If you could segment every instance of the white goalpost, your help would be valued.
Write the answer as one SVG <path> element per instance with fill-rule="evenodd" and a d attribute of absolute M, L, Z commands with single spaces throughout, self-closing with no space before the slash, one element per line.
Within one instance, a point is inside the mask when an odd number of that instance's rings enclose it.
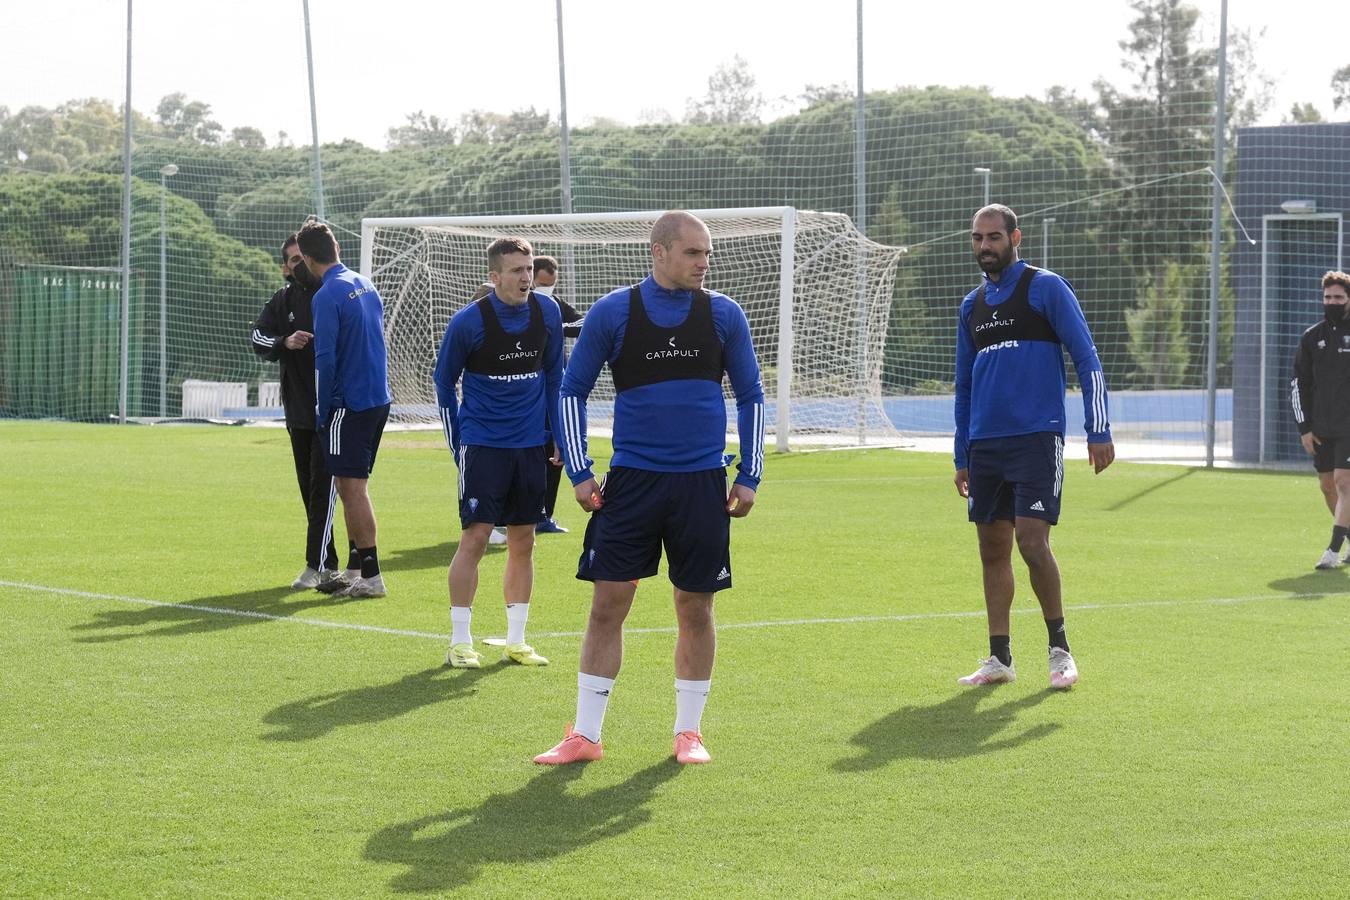
<path fill-rule="evenodd" d="M 881 373 L 897 264 L 905 249 L 874 243 L 858 232 L 846 214 L 803 211 L 790 207 L 691 210 L 708 225 L 714 243 L 713 265 L 704 287 L 733 297 L 745 310 L 762 369 L 766 401 L 766 426 L 782 452 L 795 443 L 858 444 L 894 441 L 898 436 L 881 403 Z M 640 281 L 650 272 L 650 229 L 661 211 L 549 215 L 364 218 L 361 230 L 361 269 L 383 295 L 394 420 L 409 424 L 438 422 L 432 373 L 439 344 L 449 320 L 487 277 L 486 246 L 498 236 L 519 236 L 531 241 L 536 253 L 555 256 L 561 265 L 557 294 L 582 312 L 611 289 Z M 613 386 L 606 368 L 588 402 L 590 426 L 603 430 L 612 423 Z M 736 420 L 728 387 L 729 423 Z"/>

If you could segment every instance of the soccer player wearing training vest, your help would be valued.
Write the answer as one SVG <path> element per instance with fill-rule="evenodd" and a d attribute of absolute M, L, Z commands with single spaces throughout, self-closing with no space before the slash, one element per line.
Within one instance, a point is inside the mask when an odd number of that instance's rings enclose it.
<path fill-rule="evenodd" d="M 675 757 L 681 764 L 711 761 L 699 730 L 715 658 L 714 593 L 731 586 L 730 520 L 750 514 L 763 469 L 763 391 L 746 315 L 731 298 L 702 289 L 713 249 L 709 229 L 693 214 L 677 211 L 661 215 L 651 234 L 652 273 L 640 284 L 615 290 L 592 305 L 563 378 L 556 432 L 579 505 L 590 513 L 577 578 L 593 582 L 593 599 L 579 660 L 577 718 L 562 742 L 534 759 L 540 764 L 563 764 L 602 758 L 601 729 L 608 701 L 623 659 L 623 624 L 634 600 L 637 580 L 655 575 L 664 543 L 678 627 L 675 651 Z M 611 467 L 602 485 L 593 476 L 586 441 L 586 401 L 604 364 L 608 363 L 616 389 Z M 732 488 L 726 486 L 726 408 L 721 384 L 725 372 L 735 395 L 742 458 Z"/>
<path fill-rule="evenodd" d="M 306 267 L 323 282 L 313 299 L 315 361 L 317 392 L 317 426 L 324 442 L 328 471 L 334 478 L 343 506 L 346 528 L 360 562 L 360 573 L 334 595 L 358 598 L 385 596 L 386 589 L 378 564 L 376 522 L 367 487 L 390 408 L 382 301 L 372 282 L 341 264 L 337 242 L 327 226 L 311 219 L 298 233 L 297 239 Z"/>
<path fill-rule="evenodd" d="M 443 428 L 459 471 L 460 542 L 447 574 L 453 630 L 446 665 L 458 668 L 481 668 L 481 657 L 473 648 L 470 616 L 478 582 L 478 569 L 496 522 L 506 524 L 508 550 L 502 586 L 508 624 L 504 659 L 527 666 L 546 665 L 548 661 L 524 641 L 534 577 L 533 552 L 536 526 L 541 519 L 546 480 L 548 419 L 556 405 L 562 374 L 562 325 L 558 306 L 551 298 L 532 293 L 533 249 L 524 239 L 499 238 L 486 248 L 492 291 L 454 314 L 441 343 L 434 374 Z M 456 386 L 462 378 L 463 401 L 457 401 Z"/>
<path fill-rule="evenodd" d="M 1340 271 L 1329 271 L 1322 277 L 1323 320 L 1308 328 L 1301 337 L 1294 360 L 1294 377 L 1291 384 L 1291 399 L 1295 419 L 1305 451 L 1313 457 L 1324 499 L 1334 518 L 1331 541 L 1314 568 L 1333 569 L 1350 559 L 1350 547 L 1344 560 L 1338 555 L 1350 529 L 1350 395 L 1343 387 L 1350 378 L 1350 322 L 1346 316 L 1350 294 L 1350 275 Z"/>
<path fill-rule="evenodd" d="M 973 218 L 971 235 L 974 257 L 985 274 L 984 284 L 966 296 L 960 308 L 956 358 L 954 479 L 957 492 L 968 500 L 968 519 L 976 524 L 988 621 L 990 655 L 975 672 L 958 680 L 963 684 L 980 685 L 1016 680 L 1010 646 L 1010 614 L 1014 591 L 1011 557 L 1014 539 L 1026 565 L 1049 632 L 1050 687 L 1070 688 L 1079 676 L 1066 638 L 1059 567 L 1050 546 L 1050 528 L 1059 518 L 1063 472 L 1063 443 L 1066 426 L 1064 349 L 1071 355 L 1082 389 L 1089 459 L 1098 474 L 1115 459 L 1107 415 L 1107 395 L 1101 365 L 1082 311 L 1071 285 L 1055 273 L 1032 267 L 1017 258 L 1022 235 L 1014 211 L 997 203 L 980 209 Z"/>

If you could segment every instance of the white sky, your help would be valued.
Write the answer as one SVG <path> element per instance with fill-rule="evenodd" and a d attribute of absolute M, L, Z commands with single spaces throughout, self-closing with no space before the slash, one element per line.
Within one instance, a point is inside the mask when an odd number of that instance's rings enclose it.
<path fill-rule="evenodd" d="M 475 107 L 500 113 L 531 106 L 557 114 L 559 103 L 555 0 L 477 0 L 310 0 L 320 135 L 326 143 L 349 137 L 383 149 L 387 130 L 418 109 L 453 121 Z M 575 127 L 599 117 L 637 123 L 646 111 L 663 109 L 679 120 L 690 98 L 703 97 L 711 72 L 737 54 L 746 59 L 767 99 L 796 98 L 806 84 L 853 83 L 856 72 L 856 0 L 681 0 L 653 3 L 619 0 L 564 0 L 569 120 Z M 866 0 L 863 85 L 870 91 L 906 85 L 990 85 L 999 95 L 1040 97 L 1051 84 L 1062 83 L 1087 96 L 1096 77 L 1127 85 L 1118 45 L 1132 16 L 1127 0 L 1035 0 L 997 5 L 930 0 Z M 213 117 L 227 128 L 253 124 L 274 142 L 280 130 L 302 145 L 310 140 L 302 0 L 134 0 L 133 107 L 150 115 L 160 97 L 177 90 L 211 105 Z M 5 57 L 0 104 L 12 109 L 95 95 L 120 103 L 124 93 L 127 0 L 0 0 Z M 1276 81 L 1276 100 L 1264 123 L 1277 124 L 1294 102 L 1311 102 L 1332 119 L 1330 77 L 1350 56 L 1341 43 L 1322 37 L 1339 22 L 1326 0 L 1229 0 L 1229 27 L 1266 31 L 1257 43 L 1259 63 Z M 1217 33 L 1220 0 L 1192 0 L 1209 16 L 1208 34 Z M 777 100 L 770 113 L 789 112 L 791 101 Z"/>

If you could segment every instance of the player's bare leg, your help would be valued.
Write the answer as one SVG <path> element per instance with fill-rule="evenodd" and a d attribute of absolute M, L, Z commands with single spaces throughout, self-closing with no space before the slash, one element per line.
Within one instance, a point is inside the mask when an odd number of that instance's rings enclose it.
<path fill-rule="evenodd" d="M 334 480 L 343 505 L 343 511 L 349 539 L 353 542 L 361 560 L 361 575 L 345 588 L 334 595 L 351 598 L 368 598 L 385 596 L 385 587 L 379 567 L 376 543 L 377 529 L 375 517 L 367 489 L 367 479 L 363 478 L 337 476 Z"/>
<path fill-rule="evenodd" d="M 503 654 L 503 660 L 527 666 L 548 665 L 548 660 L 534 651 L 525 641 L 524 633 L 527 621 L 534 579 L 533 551 L 535 543 L 536 525 L 507 525 L 508 545 L 503 581 L 503 591 L 508 622 L 506 645 Z"/>
<path fill-rule="evenodd" d="M 616 678 L 621 667 L 623 654 L 623 624 L 631 608 L 636 591 L 636 585 L 630 582 L 595 581 L 592 604 L 581 651 L 580 672 L 609 679 Z"/>
<path fill-rule="evenodd" d="M 1014 595 L 1014 583 L 1011 558 L 1014 535 L 1013 522 L 999 520 L 989 523 L 976 523 L 990 641 L 990 656 L 983 660 L 976 671 L 959 679 L 959 683 L 967 685 L 986 685 L 1013 681 L 1016 677 L 1010 650 L 1010 613 Z"/>
<path fill-rule="evenodd" d="M 479 654 L 474 650 L 471 627 L 472 609 L 478 584 L 478 571 L 493 525 L 486 522 L 474 522 L 462 530 L 458 547 L 449 567 L 447 577 L 451 609 L 452 634 L 446 664 L 454 668 L 482 668 Z"/>
<path fill-rule="evenodd" d="M 706 680 L 711 678 L 715 657 L 716 639 L 712 593 L 691 593 L 675 588 L 674 597 L 678 629 L 675 651 L 675 671 L 678 678 L 692 680 Z"/>
<path fill-rule="evenodd" d="M 1050 523 L 1044 520 L 1020 516 L 1016 521 L 1015 532 L 1019 553 L 1028 567 L 1031 585 L 1041 607 L 1045 619 L 1063 618 L 1061 578 L 1059 569 L 1050 544 Z"/>
<path fill-rule="evenodd" d="M 1069 649 L 1065 632 L 1060 571 L 1050 545 L 1051 524 L 1044 520 L 1028 517 L 1019 517 L 1016 521 L 1016 537 L 1019 551 L 1028 568 L 1032 586 L 1042 610 L 1049 634 L 1049 661 L 1050 685 L 1054 688 L 1070 688 L 1078 679 L 1076 664 Z"/>
<path fill-rule="evenodd" d="M 593 588 L 593 599 L 585 635 L 583 639 L 578 677 L 578 697 L 575 729 L 568 727 L 563 741 L 533 759 L 537 764 L 560 765 L 601 759 L 603 755 L 600 737 L 609 696 L 622 663 L 623 649 L 623 625 L 637 590 L 633 582 L 595 581 Z"/>
<path fill-rule="evenodd" d="M 703 743 L 701 732 L 701 718 L 709 691 L 716 650 L 716 636 L 713 606 L 714 594 L 689 592 L 674 588 L 674 599 L 678 628 L 675 650 L 676 718 L 675 722 L 674 753 L 676 760 L 683 764 L 710 763 L 711 757 Z"/>
<path fill-rule="evenodd" d="M 1336 517 L 1339 497 L 1334 478 L 1334 472 L 1318 472 L 1319 488 L 1320 488 L 1329 511 L 1332 515 Z"/>
<path fill-rule="evenodd" d="M 1350 547 L 1347 547 L 1347 558 L 1343 559 L 1340 554 L 1343 544 L 1347 543 L 1347 534 L 1350 530 L 1350 469 L 1335 468 L 1332 473 L 1319 473 L 1319 484 L 1332 510 L 1334 520 L 1330 543 L 1314 568 L 1321 569 L 1332 569 L 1344 564 L 1350 557 Z M 1328 495 L 1328 482 L 1330 482 L 1330 492 Z"/>
<path fill-rule="evenodd" d="M 335 477 L 336 486 L 343 505 L 344 519 L 349 538 L 356 543 L 356 547 L 370 547 L 376 544 L 376 522 L 367 489 L 367 478 Z"/>
<path fill-rule="evenodd" d="M 980 523 L 976 524 L 982 569 L 984 592 L 990 635 L 1010 635 L 1010 613 L 1014 596 L 1014 581 L 1011 560 L 1014 531 L 1013 522 L 1000 520 L 988 524 Z"/>

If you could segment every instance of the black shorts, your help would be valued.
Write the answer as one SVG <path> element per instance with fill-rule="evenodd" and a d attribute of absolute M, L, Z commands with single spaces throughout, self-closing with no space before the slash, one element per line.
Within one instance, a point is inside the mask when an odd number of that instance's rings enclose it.
<path fill-rule="evenodd" d="M 372 471 L 390 408 L 389 403 L 381 406 L 359 411 L 339 408 L 331 412 L 328 425 L 321 430 L 328 471 L 331 476 L 366 479 Z"/>
<path fill-rule="evenodd" d="M 541 522 L 548 464 L 544 446 L 524 448 L 502 448 L 479 446 L 461 446 L 459 465 L 459 509 L 462 528 L 468 528 L 471 523 L 482 522 L 498 525 L 534 525 Z"/>
<path fill-rule="evenodd" d="M 693 593 L 710 593 L 732 587 L 729 550 L 730 517 L 726 510 L 727 488 L 725 469 L 667 473 L 621 467 L 609 470 L 602 486 L 603 506 L 589 517 L 577 577 L 587 581 L 628 581 L 655 576 L 664 544 L 671 582 L 681 590 Z"/>
<path fill-rule="evenodd" d="M 1063 477 L 1063 438 L 1059 433 L 1042 433 L 971 441 L 969 452 L 969 486 L 968 513 L 970 522 L 986 524 L 999 520 L 1011 521 L 1018 517 L 1039 518 L 1055 524 L 1059 518 Z"/>
<path fill-rule="evenodd" d="M 1350 438 L 1319 438 L 1320 443 L 1316 445 L 1313 459 L 1315 470 L 1320 473 L 1329 473 L 1337 469 L 1350 469 Z"/>

